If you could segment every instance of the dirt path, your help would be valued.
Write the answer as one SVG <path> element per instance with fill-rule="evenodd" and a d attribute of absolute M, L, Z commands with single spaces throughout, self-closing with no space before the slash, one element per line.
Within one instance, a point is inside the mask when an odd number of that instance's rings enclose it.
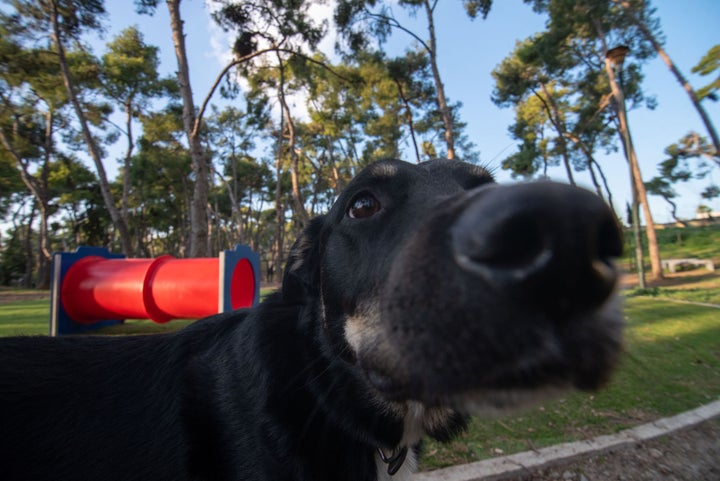
<path fill-rule="evenodd" d="M 48 300 L 49 302 L 50 296 L 49 291 L 21 290 L 0 290 L 0 304 L 18 301 L 35 300 Z"/>
<path fill-rule="evenodd" d="M 487 479 L 513 481 L 552 481 L 556 480 L 571 481 L 720 481 L 720 416 L 711 420 L 647 441 L 643 441 L 631 446 L 585 456 L 567 462 L 563 462 L 519 476 L 505 477 L 501 476 Z"/>

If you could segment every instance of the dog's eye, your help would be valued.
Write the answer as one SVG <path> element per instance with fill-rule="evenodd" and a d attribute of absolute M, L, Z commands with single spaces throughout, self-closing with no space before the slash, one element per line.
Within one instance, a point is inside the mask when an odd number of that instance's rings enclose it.
<path fill-rule="evenodd" d="M 371 217 L 379 211 L 381 207 L 380 202 L 371 194 L 367 193 L 363 193 L 358 195 L 352 200 L 348 209 L 347 214 L 350 218 L 357 219 L 363 219 Z"/>

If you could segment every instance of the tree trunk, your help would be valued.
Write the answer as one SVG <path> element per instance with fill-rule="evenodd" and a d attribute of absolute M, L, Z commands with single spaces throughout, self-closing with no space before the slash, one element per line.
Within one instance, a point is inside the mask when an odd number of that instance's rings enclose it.
<path fill-rule="evenodd" d="M 278 90 L 279 99 L 288 134 L 288 146 L 291 162 L 290 168 L 292 187 L 292 195 L 295 207 L 295 212 L 299 215 L 303 228 L 309 224 L 310 218 L 305 206 L 299 183 L 299 157 L 296 149 L 295 134 L 295 130 L 290 111 L 285 95 L 285 78 L 284 65 L 279 52 L 276 52 L 277 56 L 280 76 Z M 281 131 L 281 138 L 284 132 Z"/>
<path fill-rule="evenodd" d="M 193 194 L 190 209 L 190 257 L 203 257 L 208 255 L 209 230 L 207 213 L 209 196 L 209 182 L 208 178 L 209 170 L 204 154 L 199 134 L 199 129 L 195 130 L 196 115 L 189 75 L 189 70 L 183 28 L 183 22 L 180 12 L 180 0 L 167 0 L 170 17 L 173 40 L 178 66 L 177 76 L 183 105 L 183 127 L 186 133 L 192 164 L 193 173 L 195 178 Z"/>
<path fill-rule="evenodd" d="M 637 191 L 633 186 L 632 216 L 633 226 L 632 225 L 635 247 L 635 251 L 636 267 L 638 279 L 638 288 L 642 289 L 646 288 L 644 260 L 639 211 L 639 205 Z"/>
<path fill-rule="evenodd" d="M 565 132 L 564 136 L 572 141 L 579 147 L 585 156 L 587 163 L 589 173 L 591 177 L 591 180 L 598 196 L 604 199 L 601 187 L 598 181 L 594 170 L 594 166 L 595 162 L 592 153 L 588 147 L 582 142 L 580 138 L 569 133 Z"/>
<path fill-rule="evenodd" d="M 595 162 L 595 167 L 596 167 L 601 178 L 607 195 L 607 201 L 610 206 L 614 209 L 613 197 L 607 181 L 607 179 L 602 168 L 599 163 Z"/>
<path fill-rule="evenodd" d="M 558 140 L 564 164 L 569 181 L 571 185 L 576 185 L 574 179 L 570 163 L 565 135 L 566 131 L 560 112 L 552 96 L 544 82 L 540 82 L 541 89 L 547 98 L 547 104 L 541 96 L 540 98 L 546 109 L 549 118 L 558 133 Z"/>
<path fill-rule="evenodd" d="M 240 202 L 238 198 L 237 187 L 237 174 L 233 155 L 233 163 L 232 167 L 234 183 L 236 185 L 232 186 L 222 176 L 219 172 L 215 171 L 215 173 L 220 181 L 225 187 L 228 193 L 231 206 L 231 210 L 232 214 L 230 218 L 234 219 L 237 238 L 233 239 L 234 243 L 238 243 L 242 244 L 245 243 L 244 239 L 242 214 L 240 208 Z M 216 207 L 216 211 L 219 211 L 218 207 Z"/>
<path fill-rule="evenodd" d="M 285 216 L 284 212 L 285 208 L 282 201 L 282 153 L 284 122 L 283 117 L 281 114 L 279 128 L 277 138 L 277 149 L 275 161 L 276 178 L 275 193 L 276 227 L 275 240 L 273 244 L 272 260 L 269 271 L 269 279 L 272 283 L 277 275 L 282 282 L 282 272 L 280 268 L 284 255 L 284 232 Z"/>
<path fill-rule="evenodd" d="M 32 226 L 36 210 L 35 206 L 35 202 L 33 202 L 28 222 L 24 222 L 25 232 L 24 231 L 23 245 L 25 252 L 26 261 L 25 264 L 25 272 L 22 280 L 21 287 L 28 289 L 32 288 L 32 275 L 34 268 L 34 259 L 32 243 Z M 17 233 L 17 226 L 16 228 L 16 235 Z"/>
<path fill-rule="evenodd" d="M 658 280 L 663 278 L 662 266 L 653 218 L 649 207 L 646 190 L 641 174 L 639 165 L 633 145 L 626 114 L 624 94 L 617 81 L 610 59 L 605 57 L 605 69 L 608 76 L 615 101 L 619 125 L 619 131 L 622 136 L 623 143 L 631 171 L 631 180 L 637 195 L 637 200 L 642 206 L 645 219 L 649 253 L 653 277 Z"/>
<path fill-rule="evenodd" d="M 48 206 L 49 202 L 48 200 L 49 196 L 47 182 L 47 164 L 49 161 L 49 157 L 46 153 L 44 165 L 40 168 L 41 176 L 41 182 L 30 173 L 26 162 L 14 148 L 4 131 L 0 128 L 0 143 L 15 161 L 21 179 L 33 197 L 41 213 L 41 217 L 40 232 L 40 256 L 45 255 L 49 258 L 50 254 L 48 246 L 47 236 L 48 232 L 47 227 L 47 218 L 49 210 Z"/>
<path fill-rule="evenodd" d="M 128 145 L 124 160 L 123 169 L 123 185 L 121 205 L 121 214 L 126 225 L 128 224 L 129 212 L 130 171 L 130 162 L 134 147 L 134 141 L 132 131 L 132 101 L 130 100 L 125 104 L 126 124 L 126 136 L 127 134 Z"/>
<path fill-rule="evenodd" d="M 431 7 L 429 0 L 423 0 L 428 20 L 428 28 L 430 37 L 428 53 L 430 57 L 430 62 L 436 89 L 437 100 L 439 109 L 442 117 L 445 130 L 445 139 L 447 147 L 447 158 L 452 160 L 456 158 L 455 152 L 452 113 L 447 103 L 444 88 L 437 63 L 437 49 L 433 14 L 434 6 Z"/>
<path fill-rule="evenodd" d="M 637 17 L 627 1 L 623 1 L 621 4 L 625 11 L 633 17 L 633 20 L 643 35 L 652 45 L 654 49 L 679 82 L 688 95 L 691 101 L 701 118 L 712 141 L 716 155 L 720 156 L 720 139 L 714 125 L 710 119 L 697 96 L 695 91 L 681 72 L 667 54 L 663 47 L 644 22 Z"/>
<path fill-rule="evenodd" d="M 75 87 L 68 66 L 60 30 L 58 14 L 58 6 L 56 1 L 51 1 L 51 18 L 53 31 L 51 37 L 56 47 L 64 85 L 68 93 L 69 99 L 76 113 L 88 150 L 97 170 L 99 185 L 104 202 L 113 223 L 118 232 L 122 253 L 129 256 L 132 252 L 130 238 L 127 227 L 115 203 L 103 164 L 101 152 L 93 137 L 81 105 L 75 91 Z"/>
<path fill-rule="evenodd" d="M 236 228 L 238 237 L 235 243 L 245 244 L 244 223 L 239 196 L 238 181 L 237 165 L 235 152 L 234 151 L 235 147 L 233 144 L 232 168 L 233 182 L 232 189 L 228 184 L 227 188 L 229 193 L 233 193 L 231 199 L 233 212 L 236 216 L 236 220 L 237 224 Z M 253 203 L 252 202 L 252 193 L 250 193 L 249 210 L 249 216 L 251 211 Z M 222 180 L 222 175 L 217 176 Z"/>
<path fill-rule="evenodd" d="M 413 117 L 411 108 L 410 103 L 404 92 L 401 82 L 399 80 L 395 80 L 399 95 L 402 101 L 406 111 L 406 116 L 409 130 L 416 157 L 416 163 L 419 164 L 421 163 L 421 159 L 415 133 Z"/>
<path fill-rule="evenodd" d="M 604 186 L 607 198 L 607 203 L 614 209 L 613 197 L 608 185 L 606 177 L 600 164 L 595 161 L 591 149 L 578 137 L 571 134 L 566 134 L 567 138 L 576 143 L 583 152 L 586 157 L 589 171 L 590 171 L 592 181 L 599 196 L 605 200 L 605 196 L 602 194 L 601 187 L 597 180 L 594 170 L 596 167 Z"/>

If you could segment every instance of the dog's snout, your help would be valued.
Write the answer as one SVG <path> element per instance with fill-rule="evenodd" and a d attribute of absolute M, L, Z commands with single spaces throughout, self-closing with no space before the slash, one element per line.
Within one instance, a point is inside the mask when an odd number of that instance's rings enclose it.
<path fill-rule="evenodd" d="M 507 186 L 492 186 L 481 191 L 473 197 L 452 226 L 452 241 L 455 258 L 462 270 L 481 277 L 489 285 L 504 290 L 513 299 L 531 302 L 555 313 L 567 313 L 596 307 L 610 295 L 618 278 L 612 261 L 622 253 L 622 240 L 615 216 L 600 198 L 586 190 L 550 182 Z"/>

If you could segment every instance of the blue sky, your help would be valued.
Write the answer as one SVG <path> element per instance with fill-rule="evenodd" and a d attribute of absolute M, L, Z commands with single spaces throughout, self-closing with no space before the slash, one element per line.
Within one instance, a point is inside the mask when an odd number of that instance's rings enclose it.
<path fill-rule="evenodd" d="M 461 119 L 467 123 L 467 134 L 480 150 L 482 162 L 494 167 L 499 181 L 511 181 L 509 174 L 499 168 L 501 160 L 515 150 L 515 143 L 506 132 L 513 120 L 513 109 L 500 109 L 489 100 L 494 87 L 491 72 L 514 48 L 515 42 L 543 29 L 545 19 L 534 12 L 520 0 L 496 0 L 487 19 L 471 21 L 465 14 L 460 0 L 440 0 L 436 12 L 439 64 L 448 97 L 463 104 Z M 658 104 L 655 110 L 640 109 L 629 112 L 630 125 L 644 179 L 648 180 L 655 175 L 658 162 L 664 159 L 664 148 L 692 130 L 705 134 L 703 127 L 687 96 L 661 60 L 657 57 L 646 64 L 644 88 L 647 94 L 655 96 Z M 720 44 L 720 3 L 716 0 L 657 0 L 653 2 L 666 37 L 665 49 L 695 88 L 708 83 L 711 79 L 695 76 L 689 71 L 712 45 Z M 182 10 L 187 38 L 192 83 L 196 104 L 200 103 L 227 60 L 225 39 L 214 25 L 202 0 L 183 0 Z M 129 25 L 138 25 L 148 43 L 160 47 L 162 73 L 171 75 L 176 69 L 167 9 L 162 1 L 154 17 L 140 16 L 134 13 L 130 1 L 107 1 L 109 31 L 106 40 Z M 624 215 L 625 201 L 630 199 L 628 168 L 622 152 L 598 157 L 609 178 L 617 209 Z M 698 204 L 707 202 L 699 197 L 707 181 L 677 185 L 679 213 L 681 217 L 693 217 Z M 651 206 L 656 222 L 671 221 L 668 206 L 661 198 L 651 198 Z M 398 53 L 412 40 L 398 31 L 388 47 Z M 716 126 L 720 129 L 720 102 L 706 102 L 705 107 Z M 423 17 L 419 15 L 413 28 L 423 39 L 427 36 Z M 554 179 L 565 180 L 564 173 L 559 167 L 549 172 Z M 578 182 L 590 186 L 586 172 L 577 175 Z M 720 171 L 716 169 L 711 180 L 720 185 Z M 720 211 L 720 199 L 708 204 L 716 211 Z M 102 49 L 98 47 L 95 53 L 100 54 Z"/>

